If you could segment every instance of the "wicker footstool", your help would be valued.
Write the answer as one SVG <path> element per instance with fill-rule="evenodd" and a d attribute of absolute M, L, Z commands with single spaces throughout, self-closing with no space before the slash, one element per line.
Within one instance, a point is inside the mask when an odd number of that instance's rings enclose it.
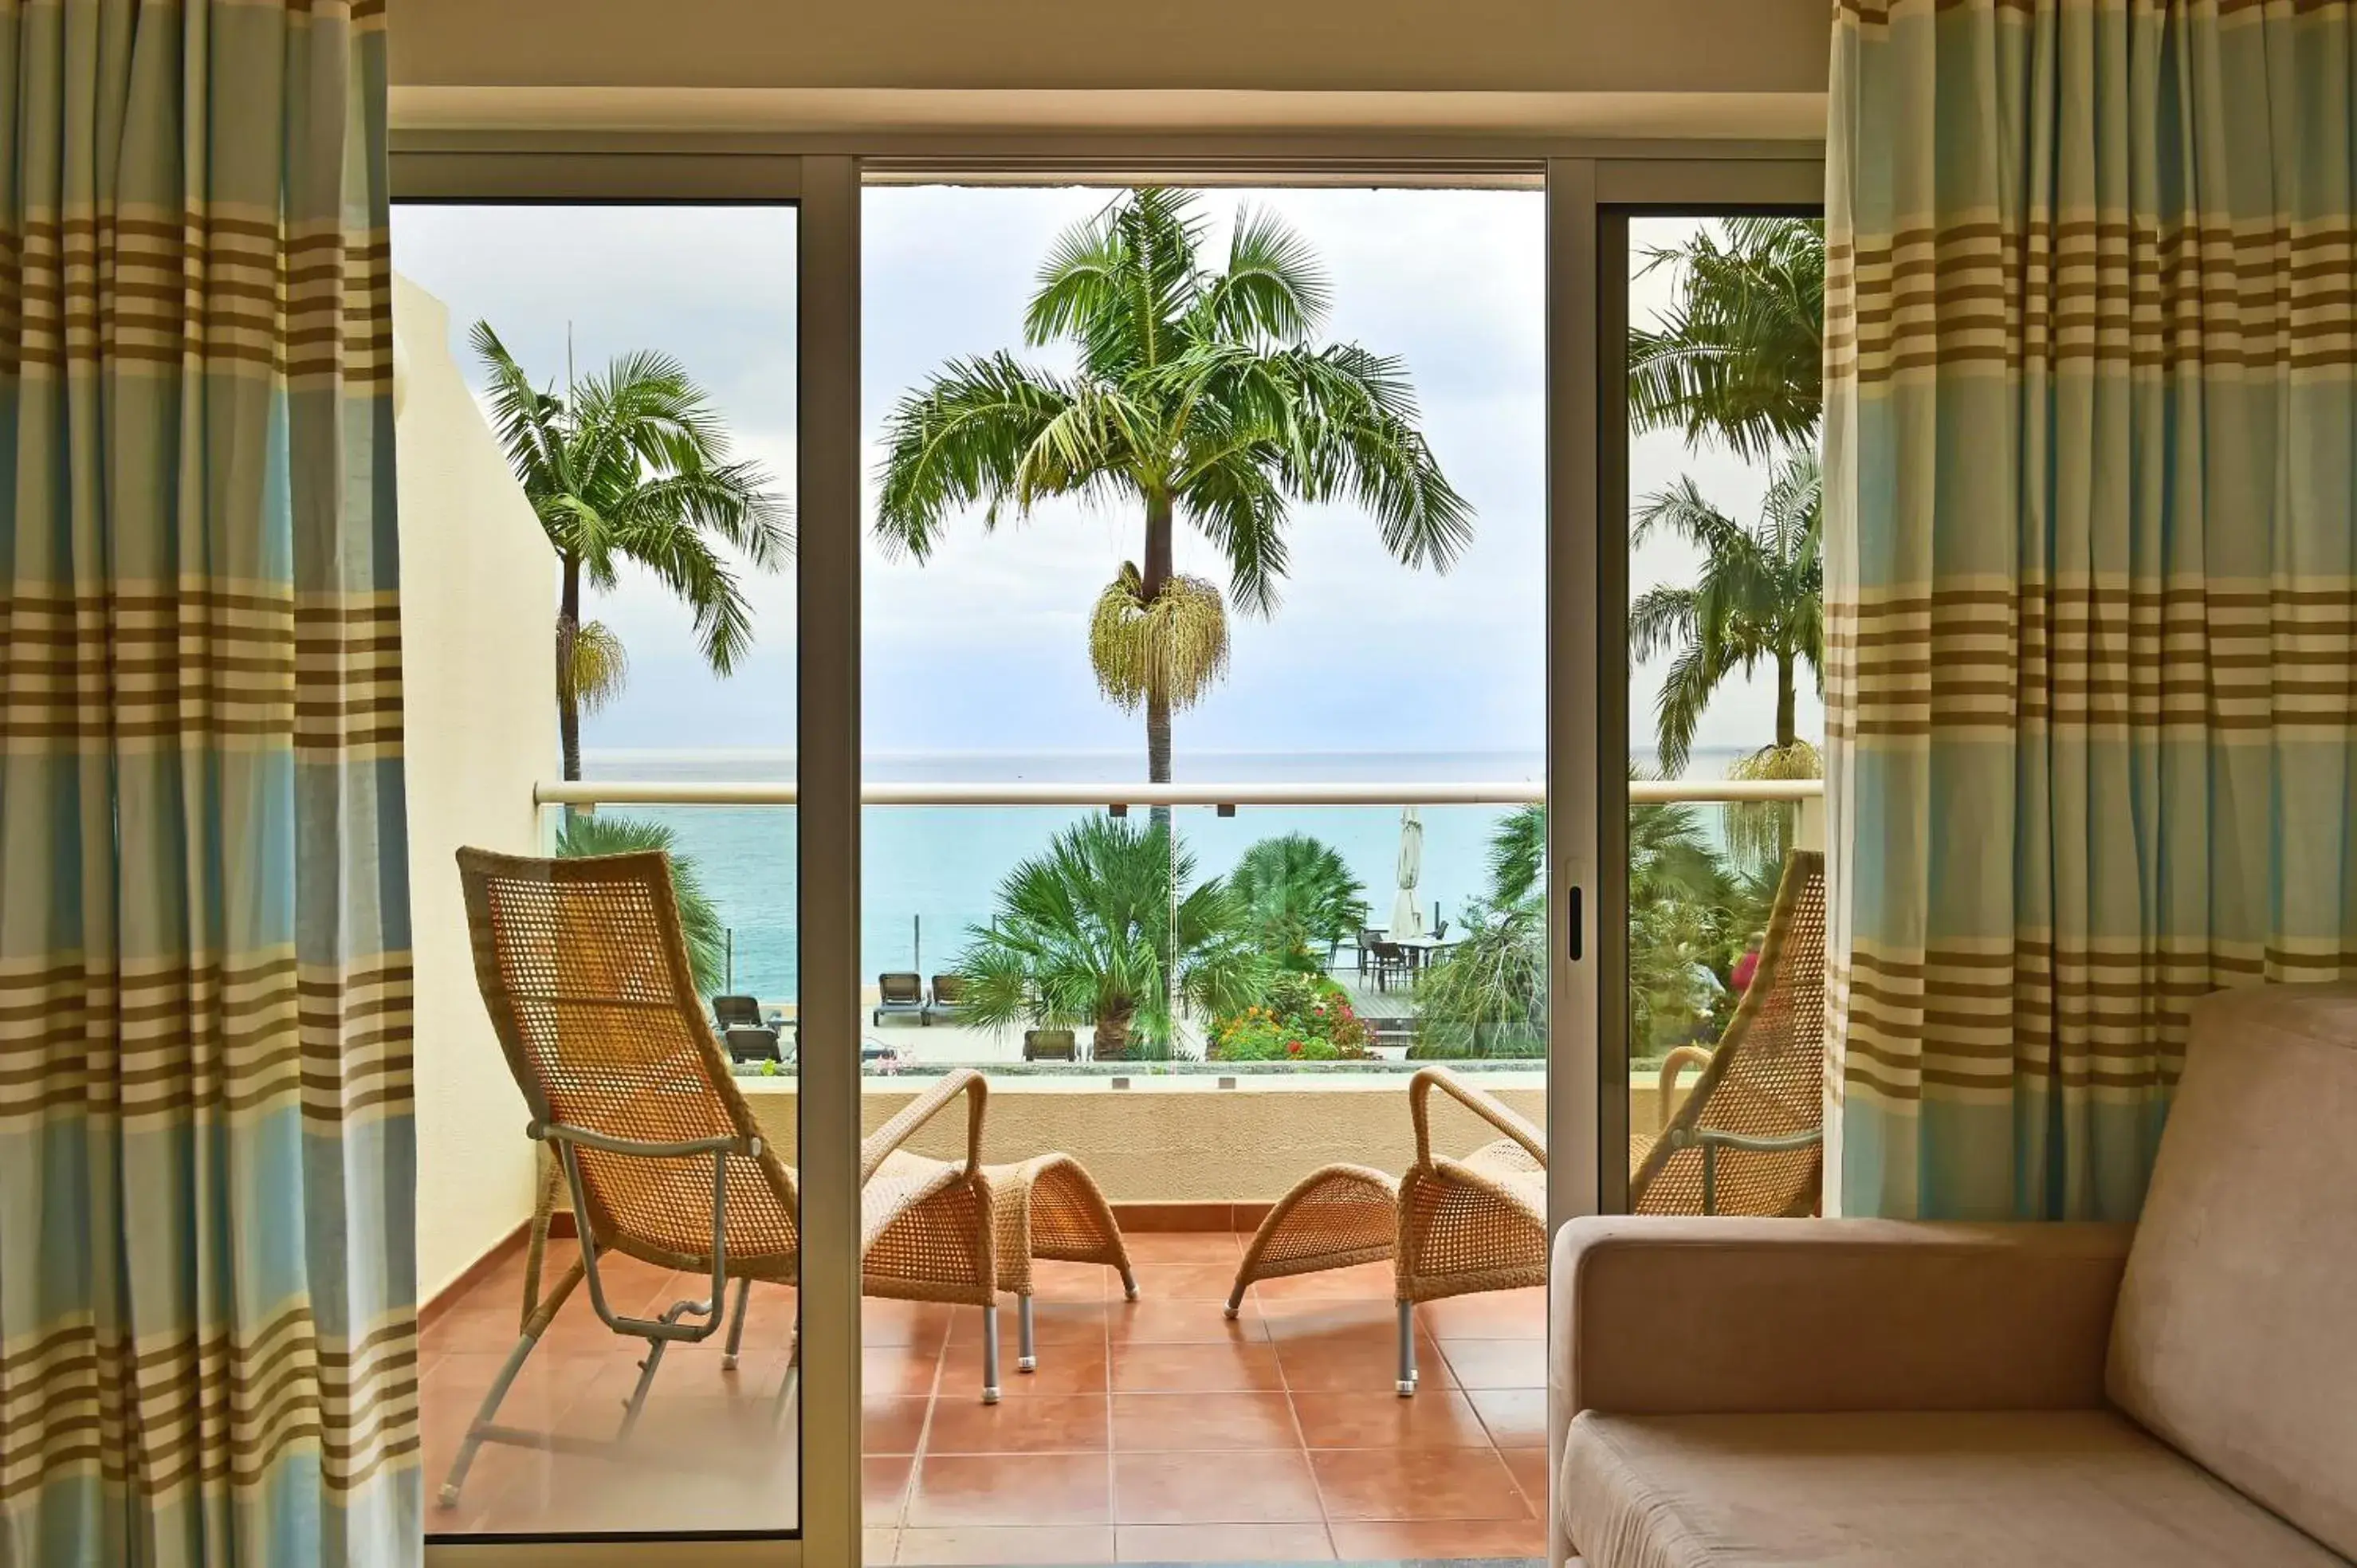
<path fill-rule="evenodd" d="M 984 1167 L 995 1221 L 997 1287 L 1017 1296 L 1018 1311 L 1018 1372 L 1036 1370 L 1032 1263 L 1039 1260 L 1100 1264 L 1118 1271 L 1127 1300 L 1136 1301 L 1140 1293 L 1121 1231 L 1101 1191 L 1082 1164 L 1068 1155 L 1049 1154 L 1018 1163 Z"/>
<path fill-rule="evenodd" d="M 1408 1088 L 1417 1158 L 1405 1176 L 1394 1178 L 1370 1167 L 1340 1164 L 1325 1166 L 1304 1178 L 1271 1208 L 1246 1250 L 1226 1305 L 1229 1317 L 1238 1316 L 1246 1289 L 1260 1281 L 1393 1259 L 1398 1338 L 1397 1394 L 1414 1395 L 1417 1381 L 1413 1312 L 1416 1303 L 1461 1294 L 1546 1283 L 1544 1149 L 1536 1129 L 1498 1101 L 1437 1067 L 1415 1073 Z M 1506 1136 L 1459 1160 L 1433 1155 L 1426 1101 L 1437 1087 Z"/>

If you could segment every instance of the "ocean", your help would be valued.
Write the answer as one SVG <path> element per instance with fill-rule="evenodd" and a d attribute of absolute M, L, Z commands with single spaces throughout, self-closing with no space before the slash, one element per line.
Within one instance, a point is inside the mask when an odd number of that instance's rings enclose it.
<path fill-rule="evenodd" d="M 863 811 L 862 972 L 944 971 L 955 961 L 972 928 L 988 924 L 996 888 L 1020 860 L 1041 852 L 1055 833 L 1092 812 L 1083 808 L 870 806 Z M 679 853 L 691 857 L 732 935 L 733 990 L 780 1004 L 798 999 L 797 822 L 791 807 L 631 806 L 601 807 L 603 814 L 654 819 L 673 826 Z M 1375 924 L 1388 923 L 1395 895 L 1401 811 L 1396 806 L 1242 807 L 1229 819 L 1209 807 L 1178 807 L 1173 815 L 1183 845 L 1195 854 L 1198 877 L 1228 873 L 1254 842 L 1289 832 L 1308 833 L 1334 847 L 1363 886 Z M 1544 770 L 1538 753 L 1198 753 L 1179 757 L 1180 779 L 1250 783 L 1351 781 L 1538 781 Z M 878 782 L 1133 782 L 1143 759 L 1130 753 L 869 755 L 866 777 Z M 1416 900 L 1428 924 L 1437 909 L 1454 924 L 1486 885 L 1489 840 L 1510 806 L 1427 806 L 1420 809 L 1426 836 Z M 587 779 L 700 782 L 789 780 L 793 777 L 793 754 L 779 750 L 604 751 L 584 754 Z M 1717 778 L 1728 758 L 1697 753 L 1690 775 Z"/>

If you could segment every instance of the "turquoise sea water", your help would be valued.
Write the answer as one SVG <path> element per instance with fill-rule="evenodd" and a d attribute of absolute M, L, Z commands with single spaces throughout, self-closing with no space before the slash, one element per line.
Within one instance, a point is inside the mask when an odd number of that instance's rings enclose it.
<path fill-rule="evenodd" d="M 869 806 L 863 814 L 862 972 L 941 972 L 954 962 L 969 928 L 988 922 L 996 887 L 1021 859 L 1041 851 L 1054 833 L 1090 812 L 1071 808 Z M 657 819 L 673 826 L 681 852 L 693 856 L 734 938 L 734 988 L 773 1003 L 795 1000 L 798 976 L 797 824 L 791 807 L 603 807 L 605 813 Z M 1387 923 L 1394 905 L 1401 817 L 1399 807 L 1244 807 L 1224 819 L 1212 807 L 1178 808 L 1175 822 L 1202 875 L 1225 874 L 1254 842 L 1290 832 L 1310 833 L 1335 847 L 1365 887 L 1374 923 Z M 1179 759 L 1182 780 L 1258 783 L 1355 780 L 1537 781 L 1542 758 L 1527 753 L 1355 754 L 1200 754 Z M 870 756 L 866 775 L 877 782 L 1134 781 L 1142 770 L 1134 754 Z M 1428 806 L 1420 809 L 1426 837 L 1416 900 L 1429 924 L 1436 904 L 1453 924 L 1485 884 L 1489 838 L 1510 807 Z M 793 757 L 777 751 L 641 752 L 588 753 L 583 768 L 589 780 L 736 781 L 791 779 Z M 1697 757 L 1696 775 L 1717 773 L 1716 759 Z"/>

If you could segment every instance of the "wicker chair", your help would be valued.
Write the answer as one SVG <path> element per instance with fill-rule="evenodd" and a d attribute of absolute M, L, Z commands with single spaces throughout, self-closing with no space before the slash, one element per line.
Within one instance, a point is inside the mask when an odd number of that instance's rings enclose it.
<path fill-rule="evenodd" d="M 461 849 L 458 857 L 479 983 L 545 1157 L 528 1256 L 522 1334 L 472 1422 L 439 1498 L 453 1507 L 480 1444 L 494 1441 L 563 1452 L 611 1453 L 630 1435 L 669 1345 L 706 1340 L 722 1326 L 727 1281 L 737 1284 L 722 1367 L 736 1368 L 751 1283 L 798 1282 L 799 1216 L 796 1177 L 767 1144 L 723 1057 L 694 990 L 664 854 L 652 853 L 544 861 Z M 994 1206 L 993 1176 L 980 1162 L 987 1089 L 977 1073 L 952 1073 L 863 1143 L 863 1290 L 871 1294 L 981 1306 L 985 1318 L 984 1400 L 999 1395 L 996 1287 L 1004 1277 L 1028 1288 L 1029 1259 L 1000 1263 L 997 1238 L 1047 1235 L 1046 1257 L 1080 1253 L 1071 1212 L 1103 1222 L 1092 1255 L 1130 1272 L 1101 1197 L 1092 1216 L 1074 1185 L 1096 1191 L 1080 1167 L 1054 1168 L 1056 1157 L 1003 1169 L 1010 1208 L 1042 1203 L 1050 1219 L 1012 1219 Z M 586 1280 L 596 1313 L 616 1333 L 647 1339 L 649 1351 L 614 1438 L 603 1441 L 499 1426 L 495 1417 L 510 1386 L 574 1289 Z M 710 1278 L 709 1294 L 678 1301 L 654 1318 L 619 1315 L 608 1302 L 597 1260 L 608 1251 Z M 545 1240 L 559 1183 L 569 1190 L 581 1253 L 544 1298 L 538 1290 Z M 920 1159 L 900 1145 L 958 1097 L 968 1102 L 964 1160 Z M 798 1342 L 773 1403 L 782 1418 L 796 1381 Z"/>
<path fill-rule="evenodd" d="M 1631 1134 L 1631 1211 L 1642 1214 L 1800 1217 L 1816 1212 L 1821 1200 L 1825 1021 L 1825 897 L 1823 854 L 1798 850 L 1789 857 L 1778 887 L 1754 975 L 1716 1051 L 1685 1046 L 1672 1052 L 1662 1069 L 1659 1101 L 1664 1120 L 1658 1133 Z M 1677 1078 L 1684 1068 L 1700 1062 L 1704 1073 L 1682 1103 L 1672 1109 Z"/>
<path fill-rule="evenodd" d="M 1274 1206 L 1252 1240 L 1232 1287 L 1227 1314 L 1236 1316 L 1248 1286 L 1261 1280 L 1394 1259 L 1399 1339 L 1397 1392 L 1412 1396 L 1417 1381 L 1412 1309 L 1419 1301 L 1546 1283 L 1545 1149 L 1541 1132 L 1501 1103 L 1442 1069 L 1426 1068 L 1409 1082 L 1415 1162 L 1400 1179 L 1359 1165 L 1331 1165 L 1307 1176 Z M 1817 1208 L 1822 1161 L 1824 899 L 1822 855 L 1796 851 L 1781 878 L 1757 972 L 1716 1053 L 1683 1047 L 1707 1059 L 1701 1080 L 1661 1132 L 1632 1139 L 1630 1208 L 1640 1213 L 1802 1215 Z M 1428 1095 L 1437 1086 L 1505 1135 L 1459 1162 L 1433 1155 L 1428 1131 Z M 1664 1105 L 1683 1062 L 1674 1052 L 1662 1077 Z"/>
<path fill-rule="evenodd" d="M 1417 1381 L 1413 1317 L 1415 1304 L 1458 1294 L 1545 1283 L 1545 1149 L 1542 1133 L 1509 1108 L 1445 1069 L 1422 1069 L 1409 1079 L 1409 1105 L 1415 1143 L 1415 1163 L 1398 1180 L 1369 1167 L 1337 1164 L 1310 1174 L 1276 1203 L 1259 1227 L 1238 1269 L 1226 1308 L 1231 1319 L 1239 1315 L 1245 1291 L 1257 1281 L 1394 1259 L 1399 1350 L 1396 1392 L 1413 1396 Z M 1460 1161 L 1434 1154 L 1429 1134 L 1429 1098 L 1435 1088 L 1445 1091 L 1504 1135 Z"/>

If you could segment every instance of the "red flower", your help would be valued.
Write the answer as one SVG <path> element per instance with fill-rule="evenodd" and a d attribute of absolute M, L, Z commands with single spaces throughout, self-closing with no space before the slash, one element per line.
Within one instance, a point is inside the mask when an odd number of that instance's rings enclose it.
<path fill-rule="evenodd" d="M 1301 1054 L 1303 1048 L 1302 1042 L 1297 1039 L 1288 1042 L 1288 1053 L 1296 1055 Z"/>

